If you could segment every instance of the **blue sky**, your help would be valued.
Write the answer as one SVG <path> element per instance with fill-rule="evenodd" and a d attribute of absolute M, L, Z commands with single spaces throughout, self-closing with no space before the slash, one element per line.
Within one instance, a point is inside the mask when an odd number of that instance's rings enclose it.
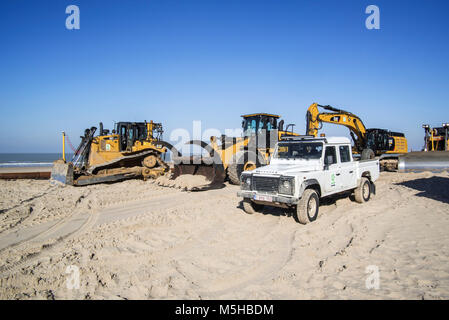
<path fill-rule="evenodd" d="M 332 1 L 241 1 L 228 0 L 186 1 L 156 0 L 138 1 L 73 0 L 43 1 L 4 0 L 0 2 L 0 31 L 1 39 L 0 62 L 0 152 L 60 152 L 60 132 L 64 129 L 75 144 L 85 128 L 104 122 L 106 128 L 111 128 L 114 121 L 129 121 L 155 120 L 164 124 L 167 141 L 173 129 L 182 128 L 192 131 L 192 120 L 202 120 L 202 128 L 239 128 L 241 113 L 270 112 L 281 114 L 286 123 L 296 123 L 296 131 L 305 133 L 305 110 L 314 101 L 352 111 L 361 117 L 367 127 L 376 127 L 405 132 L 410 146 L 417 151 L 423 144 L 423 122 L 438 126 L 449 120 L 449 24 L 447 20 L 449 1 L 362 1 L 354 0 Z M 366 30 L 365 25 L 365 7 L 375 3 L 380 9 L 380 30 Z M 80 7 L 80 30 L 66 30 L 65 25 L 65 7 L 72 4 Z M 323 131 L 328 135 L 348 135 L 348 129 L 325 125 Z"/>

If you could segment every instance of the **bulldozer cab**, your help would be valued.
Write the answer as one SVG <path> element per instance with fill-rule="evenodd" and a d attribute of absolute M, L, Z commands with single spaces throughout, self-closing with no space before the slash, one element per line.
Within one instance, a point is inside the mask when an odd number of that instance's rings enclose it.
<path fill-rule="evenodd" d="M 120 122 L 116 123 L 115 131 L 119 138 L 119 150 L 122 152 L 130 152 L 137 141 L 143 142 L 144 141 L 160 141 L 162 138 L 163 129 L 162 131 L 162 125 L 158 123 L 154 123 L 151 121 L 150 123 L 146 122 Z"/>

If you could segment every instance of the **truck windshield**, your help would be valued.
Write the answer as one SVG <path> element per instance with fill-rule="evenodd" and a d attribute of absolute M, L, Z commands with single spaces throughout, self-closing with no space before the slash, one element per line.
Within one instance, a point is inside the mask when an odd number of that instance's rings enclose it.
<path fill-rule="evenodd" d="M 284 159 L 320 159 L 322 155 L 323 149 L 323 144 L 319 142 L 288 142 L 278 144 L 278 149 L 275 155 L 275 158 Z"/>

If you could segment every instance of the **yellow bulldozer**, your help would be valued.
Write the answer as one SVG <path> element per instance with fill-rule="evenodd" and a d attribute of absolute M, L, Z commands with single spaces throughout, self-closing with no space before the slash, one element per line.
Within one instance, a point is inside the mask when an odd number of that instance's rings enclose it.
<path fill-rule="evenodd" d="M 227 177 L 232 184 L 240 184 L 240 173 L 246 170 L 252 170 L 258 167 L 269 163 L 270 157 L 274 150 L 275 143 L 286 136 L 295 136 L 299 135 L 293 132 L 294 124 L 290 124 L 284 127 L 284 120 L 281 120 L 279 115 L 265 113 L 256 113 L 252 114 L 242 115 L 243 121 L 242 120 L 243 137 L 230 137 L 223 135 L 219 138 L 214 136 L 210 138 L 210 143 L 197 140 L 193 140 L 187 143 L 199 146 L 208 152 L 208 156 L 194 156 L 174 158 L 175 164 L 172 179 L 184 174 L 203 175 L 212 184 L 222 184 Z"/>
<path fill-rule="evenodd" d="M 437 127 L 431 128 L 428 124 L 424 124 L 423 127 L 425 131 L 425 139 L 424 137 L 425 142 L 424 146 L 423 151 L 449 151 L 449 123 L 443 123 L 441 127 Z"/>
<path fill-rule="evenodd" d="M 449 171 L 449 123 L 443 123 L 441 127 L 435 127 L 433 128 L 426 124 L 422 126 L 425 131 L 424 146 L 421 152 L 411 152 L 399 158 L 399 172 L 417 172 L 430 171 L 434 172 Z"/>
<path fill-rule="evenodd" d="M 86 129 L 79 145 L 75 151 L 72 159 L 68 162 L 65 158 L 65 135 L 63 132 L 63 158 L 53 164 L 51 179 L 70 185 L 75 185 L 79 186 L 99 183 L 119 181 L 138 177 L 149 178 L 155 178 L 169 171 L 169 166 L 163 161 L 162 157 L 171 145 L 162 140 L 163 129 L 161 123 L 149 122 L 119 122 L 115 124 L 115 129 L 110 132 L 104 128 L 100 122 L 99 135 L 95 136 L 97 128 L 93 127 Z"/>
<path fill-rule="evenodd" d="M 399 155 L 407 154 L 408 150 L 407 141 L 403 133 L 394 132 L 384 129 L 367 129 L 360 118 L 356 115 L 350 112 L 332 107 L 328 105 L 321 105 L 314 103 L 308 108 L 306 116 L 307 125 L 306 134 L 308 135 L 317 136 L 318 132 L 322 127 L 322 123 L 330 123 L 347 127 L 354 142 L 353 151 L 354 154 L 359 154 L 361 159 L 371 159 L 375 157 L 379 157 L 382 169 L 393 171 L 397 169 Z M 325 109 L 325 112 L 320 112 L 319 108 Z"/>

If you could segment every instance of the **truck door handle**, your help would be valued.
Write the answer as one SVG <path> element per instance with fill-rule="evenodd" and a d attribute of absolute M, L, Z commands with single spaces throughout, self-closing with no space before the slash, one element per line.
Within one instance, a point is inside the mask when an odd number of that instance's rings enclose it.
<path fill-rule="evenodd" d="M 353 173 L 353 171 L 349 171 L 349 173 Z"/>
<path fill-rule="evenodd" d="M 340 173 L 335 174 L 338 176 L 340 176 Z"/>

